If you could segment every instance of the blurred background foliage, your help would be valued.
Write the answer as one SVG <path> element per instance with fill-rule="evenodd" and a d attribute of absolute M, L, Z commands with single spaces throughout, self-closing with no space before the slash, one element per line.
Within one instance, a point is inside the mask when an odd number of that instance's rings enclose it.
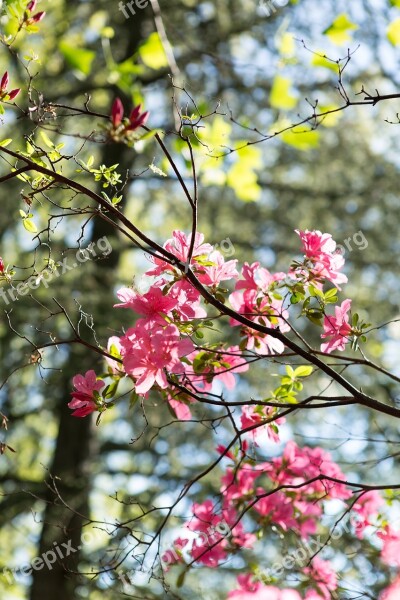
<path fill-rule="evenodd" d="M 26 87 L 27 69 L 33 78 L 34 100 L 82 108 L 90 96 L 90 109 L 108 115 L 113 98 L 120 95 L 126 108 L 141 102 L 151 113 L 149 125 L 160 130 L 189 187 L 191 183 L 190 161 L 184 144 L 175 133 L 176 107 L 187 117 L 203 115 L 194 144 L 200 184 L 199 228 L 211 244 L 228 240 L 239 262 L 258 260 L 271 270 L 285 270 L 300 250 L 295 228 L 329 231 L 340 245 L 349 242 L 345 253 L 349 283 L 344 291 L 363 318 L 376 326 L 399 317 L 398 234 L 398 124 L 398 100 L 367 107 L 351 107 L 327 118 L 313 132 L 306 126 L 253 146 L 246 143 L 308 117 L 316 100 L 320 109 L 344 104 L 338 92 L 338 60 L 352 54 L 342 80 L 352 101 L 363 85 L 368 92 L 395 93 L 399 87 L 400 6 L 396 0 L 305 0 L 257 4 L 256 0 L 154 1 L 132 14 L 127 4 L 102 0 L 53 0 L 37 6 L 47 13 L 36 34 L 19 33 L 14 48 L 20 58 L 1 47 L 2 72 L 9 70 L 14 86 Z M 54 297 L 75 321 L 81 318 L 81 333 L 89 343 L 106 343 L 107 338 L 131 323 L 132 313 L 112 309 L 119 286 L 139 283 L 148 262 L 103 220 L 76 213 L 90 203 L 61 190 L 29 207 L 39 231 L 47 227 L 49 214 L 55 215 L 52 230 L 36 239 L 24 229 L 18 210 L 27 210 L 24 183 L 13 179 L 1 187 L 0 255 L 16 269 L 16 281 L 41 272 L 50 258 L 56 261 L 73 256 L 77 248 L 106 235 L 113 248 L 106 260 L 91 260 L 13 303 L 1 306 L 0 329 L 1 409 L 10 419 L 6 442 L 17 451 L 1 457 L 0 567 L 18 567 L 67 539 L 80 546 L 82 530 L 92 532 L 93 541 L 64 561 L 67 575 L 61 564 L 9 582 L 0 575 L 1 597 L 19 600 L 120 598 L 124 592 L 114 573 L 90 576 L 108 566 L 111 557 L 128 555 L 121 572 L 136 568 L 129 549 L 133 538 L 115 525 L 139 515 L 136 500 L 145 508 L 169 505 L 180 489 L 215 457 L 215 445 L 229 439 L 229 427 L 222 424 L 215 436 L 207 422 L 177 423 L 156 397 L 146 404 L 147 427 L 140 405 L 129 411 L 128 400 L 109 413 L 97 429 L 88 419 L 71 419 L 67 406 L 73 375 L 94 367 L 98 373 L 105 367 L 98 357 L 81 346 L 62 345 L 45 350 L 38 364 L 28 340 L 70 339 L 71 331 Z M 102 134 L 100 119 L 79 115 L 68 117 L 59 108 L 57 121 L 48 113 L 44 131 L 54 144 L 64 143 L 63 152 L 86 162 L 93 155 L 95 167 L 117 165 L 124 185 L 121 205 L 126 215 L 148 235 L 163 243 L 175 229 L 190 230 L 190 211 L 177 179 L 152 138 L 129 148 L 121 144 L 96 144 L 85 138 Z M 351 480 L 390 482 L 399 475 L 395 452 L 399 439 L 396 422 L 354 407 L 332 412 L 299 414 L 283 432 L 283 440 L 293 436 L 299 444 L 322 444 L 331 451 Z M 131 576 L 131 586 L 124 591 L 133 597 L 221 600 L 233 585 L 235 575 L 247 569 L 239 557 L 226 565 L 225 574 L 193 570 L 178 591 L 175 571 L 170 574 L 171 593 L 139 573 Z M 375 597 L 385 580 L 385 569 L 376 566 L 376 552 L 358 540 L 340 540 L 354 559 L 339 564 L 344 581 Z M 366 355 L 398 373 L 399 326 L 395 323 L 371 333 Z M 12 149 L 22 148 L 28 135 L 40 145 L 46 144 L 35 122 L 8 108 L 1 125 L 1 139 L 13 138 Z M 399 402 L 398 390 L 381 375 L 355 367 L 346 371 L 357 386 L 387 402 Z M 234 398 L 263 397 L 272 388 L 268 373 L 279 372 L 280 366 L 263 364 L 237 385 Z M 175 534 L 189 512 L 191 500 L 199 501 L 219 489 L 219 476 L 216 471 L 192 491 L 169 524 Z M 249 560 L 266 566 L 279 554 L 272 531 Z M 4 35 L 15 35 L 14 1 L 2 2 L 1 28 Z M 63 161 L 63 173 L 98 190 L 109 192 L 86 174 L 77 173 L 78 162 Z M 160 525 L 164 513 L 155 511 L 135 526 L 136 535 L 150 534 Z M 221 337 L 237 343 L 236 333 L 221 323 Z M 86 519 L 109 523 L 103 535 Z M 193 412 L 198 421 L 210 413 L 200 406 Z M 30 106 L 25 91 L 16 101 L 21 107 Z M 325 381 L 317 377 L 307 385 L 319 390 Z M 260 451 L 268 455 L 278 450 L 266 444 Z M 53 476 L 63 503 L 56 500 Z M 316 332 L 305 332 L 317 343 Z M 160 28 L 160 13 L 167 39 Z"/>

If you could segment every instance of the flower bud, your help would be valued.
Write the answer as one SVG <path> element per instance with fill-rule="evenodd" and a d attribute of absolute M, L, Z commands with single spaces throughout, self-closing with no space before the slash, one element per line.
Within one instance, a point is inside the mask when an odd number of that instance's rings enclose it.
<path fill-rule="evenodd" d="M 114 127 L 117 127 L 122 121 L 122 119 L 124 115 L 124 108 L 122 102 L 120 98 L 116 98 L 112 106 L 111 113 L 111 119 Z"/>
<path fill-rule="evenodd" d="M 37 23 L 41 21 L 44 17 L 46 13 L 45 11 L 41 11 L 29 19 L 29 22 L 32 23 Z"/>
<path fill-rule="evenodd" d="M 9 78 L 7 70 L 2 77 L 0 83 L 0 88 L 1 90 L 5 90 L 7 87 L 9 83 Z"/>
<path fill-rule="evenodd" d="M 20 93 L 21 89 L 19 88 L 15 88 L 17 89 L 12 90 L 8 93 L 9 99 L 10 100 L 12 100 Z"/>

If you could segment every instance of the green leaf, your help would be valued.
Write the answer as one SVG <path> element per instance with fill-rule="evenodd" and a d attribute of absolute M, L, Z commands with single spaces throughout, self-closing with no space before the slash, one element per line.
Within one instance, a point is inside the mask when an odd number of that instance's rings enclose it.
<path fill-rule="evenodd" d="M 108 385 L 104 391 L 103 395 L 105 399 L 110 399 L 114 397 L 118 387 L 119 383 L 119 379 Z"/>
<path fill-rule="evenodd" d="M 325 300 L 334 299 L 332 298 L 337 298 L 337 288 L 333 288 L 329 290 L 325 293 Z"/>
<path fill-rule="evenodd" d="M 291 378 L 293 378 L 295 372 L 291 366 L 290 365 L 286 365 L 286 371 L 287 375 Z"/>
<path fill-rule="evenodd" d="M 274 79 L 270 95 L 270 103 L 273 108 L 281 109 L 285 110 L 289 110 L 294 109 L 297 104 L 297 99 L 290 92 L 291 87 L 292 83 L 291 79 L 284 77 L 278 74 Z"/>
<path fill-rule="evenodd" d="M 318 51 L 313 54 L 312 62 L 311 63 L 312 65 L 318 67 L 322 67 L 331 70 L 337 74 L 339 73 L 339 67 L 337 63 L 333 61 L 328 59 L 323 52 L 318 52 Z"/>
<path fill-rule="evenodd" d="M 391 22 L 387 29 L 386 33 L 388 39 L 394 47 L 400 45 L 400 18 L 398 18 Z"/>
<path fill-rule="evenodd" d="M 295 369 L 294 374 L 296 378 L 301 377 L 306 377 L 310 376 L 313 371 L 313 367 L 311 366 L 300 366 Z"/>
<path fill-rule="evenodd" d="M 54 146 L 53 142 L 52 142 L 44 131 L 41 131 L 40 134 L 43 141 L 51 150 L 52 148 L 53 150 Z"/>
<path fill-rule="evenodd" d="M 148 38 L 139 48 L 139 54 L 142 61 L 145 65 L 154 70 L 157 70 L 168 66 L 168 61 L 162 44 L 158 33 L 154 31 Z"/>
<path fill-rule="evenodd" d="M 281 138 L 283 142 L 299 150 L 308 150 L 317 147 L 319 144 L 319 140 L 320 136 L 319 132 L 311 129 L 306 129 L 302 126 L 298 126 L 282 133 Z"/>
<path fill-rule="evenodd" d="M 323 33 L 329 37 L 330 41 L 336 45 L 342 45 L 351 40 L 351 36 L 349 33 L 350 31 L 358 29 L 358 26 L 350 20 L 347 14 L 341 13 L 333 22 Z"/>
<path fill-rule="evenodd" d="M 37 232 L 37 228 L 33 221 L 30 219 L 27 218 L 23 220 L 23 225 L 26 230 L 31 233 L 35 233 Z"/>
<path fill-rule="evenodd" d="M 185 570 L 181 572 L 177 579 L 177 580 L 176 584 L 178 588 L 181 588 L 183 586 L 185 578 L 187 573 L 187 569 L 185 569 Z"/>
<path fill-rule="evenodd" d="M 60 41 L 59 48 L 69 66 L 78 70 L 82 73 L 87 76 L 91 73 L 92 63 L 96 55 L 94 51 L 83 48 L 79 48 L 74 45 L 69 43 L 65 41 Z"/>
<path fill-rule="evenodd" d="M 12 139 L 11 138 L 7 138 L 2 141 L 0 141 L 0 145 L 1 147 L 5 147 L 9 145 L 12 141 Z"/>

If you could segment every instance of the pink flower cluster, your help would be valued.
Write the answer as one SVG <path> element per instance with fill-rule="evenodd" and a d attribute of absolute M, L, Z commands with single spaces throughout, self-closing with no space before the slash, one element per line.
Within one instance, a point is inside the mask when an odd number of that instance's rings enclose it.
<path fill-rule="evenodd" d="M 342 255 L 336 251 L 336 244 L 329 233 L 324 234 L 319 231 L 306 231 L 295 230 L 302 242 L 302 247 L 306 259 L 301 269 L 311 283 L 316 283 L 321 285 L 326 281 L 330 281 L 340 290 L 339 283 L 347 283 L 347 277 L 339 271 L 344 267 L 344 259 Z"/>
<path fill-rule="evenodd" d="M 146 395 L 153 388 L 162 393 L 180 419 L 190 419 L 190 406 L 198 393 L 210 393 L 214 381 L 219 381 L 230 390 L 235 387 L 235 374 L 247 371 L 249 366 L 244 354 L 246 350 L 262 355 L 282 353 L 284 349 L 283 341 L 270 334 L 257 331 L 250 325 L 244 325 L 234 318 L 229 321 L 232 327 L 239 326 L 240 344 L 224 348 L 223 344 L 201 348 L 193 341 L 207 316 L 200 293 L 174 264 L 158 257 L 152 257 L 154 265 L 145 275 L 156 279 L 143 294 L 132 288 L 121 288 L 117 294 L 120 302 L 114 306 L 131 310 L 141 318 L 121 338 L 113 337 L 111 343 L 117 349 L 115 360 L 108 358 L 110 375 L 116 379 L 126 375 L 132 379 L 137 394 Z M 301 268 L 293 269 L 287 274 L 281 272 L 271 273 L 257 262 L 243 265 L 240 276 L 237 270 L 237 260 L 225 260 L 224 256 L 211 245 L 205 242 L 202 233 L 196 233 L 194 239 L 177 229 L 163 247 L 183 264 L 187 264 L 200 282 L 213 294 L 227 294 L 226 282 L 234 282 L 234 289 L 229 296 L 230 304 L 237 314 L 246 317 L 249 322 L 283 333 L 290 331 L 288 320 L 289 314 L 282 291 L 294 285 L 303 285 L 306 291 L 308 284 L 327 280 L 337 284 L 346 280 L 339 272 L 344 260 L 334 252 L 336 246 L 330 235 L 317 232 L 298 232 L 303 243 L 305 258 Z M 335 316 L 325 315 L 323 338 L 329 340 L 321 345 L 324 352 L 344 349 L 352 331 L 349 321 L 350 300 L 345 300 L 340 307 L 335 307 Z M 277 427 L 282 421 L 276 420 L 275 411 L 255 406 L 242 408 L 241 427 L 249 430 L 255 443 L 264 432 L 275 441 L 279 441 Z M 123 117 L 122 103 L 115 101 L 112 112 L 113 126 L 120 127 Z M 186 395 L 178 392 L 172 384 L 175 376 L 190 390 Z M 132 118 L 140 118 L 137 110 Z M 305 270 L 308 278 L 305 282 Z"/>
<path fill-rule="evenodd" d="M 145 275 L 154 279 L 145 293 L 126 287 L 117 292 L 119 302 L 115 307 L 127 309 L 139 317 L 123 335 L 110 337 L 107 348 L 108 375 L 113 382 L 109 386 L 92 371 L 74 377 L 72 398 L 68 405 L 76 417 L 83 417 L 97 411 L 101 413 L 113 404 L 113 391 L 121 377 L 130 378 L 136 394 L 145 397 L 153 390 L 159 394 L 181 420 L 191 419 L 191 408 L 201 395 L 211 398 L 215 381 L 229 390 L 235 389 L 236 375 L 249 369 L 248 357 L 283 353 L 284 343 L 273 332 L 288 333 L 289 304 L 286 299 L 299 291 L 300 298 L 315 299 L 315 288 L 323 295 L 323 284 L 328 281 L 337 287 L 348 279 L 339 272 L 344 263 L 330 235 L 319 232 L 297 231 L 303 243 L 304 261 L 295 265 L 287 272 L 271 273 L 257 262 L 244 264 L 239 275 L 236 260 L 226 260 L 221 253 L 205 242 L 203 234 L 197 233 L 194 239 L 180 231 L 175 231 L 163 247 L 182 264 L 186 264 L 204 287 L 218 298 L 225 294 L 237 316 L 229 321 L 240 337 L 240 343 L 233 345 L 218 343 L 199 344 L 209 323 L 206 307 L 199 292 L 175 264 L 160 257 L 152 257 L 153 266 Z M 239 416 L 242 440 L 239 454 L 219 444 L 217 451 L 233 463 L 227 466 L 222 475 L 219 504 L 209 499 L 192 505 L 192 518 L 187 525 L 194 539 L 178 537 L 167 563 L 185 563 L 185 554 L 193 561 L 215 568 L 242 548 L 253 548 L 257 539 L 256 532 L 272 528 L 281 533 L 290 531 L 303 539 L 315 534 L 327 500 L 340 501 L 345 508 L 352 494 L 339 467 L 322 448 L 299 447 L 294 441 L 289 441 L 280 455 L 258 463 L 247 456 L 249 438 L 256 446 L 263 440 L 279 441 L 279 426 L 285 422 L 278 408 L 253 403 L 243 406 Z M 256 581 L 252 575 L 240 575 L 237 588 L 228 595 L 229 600 L 329 600 L 339 585 L 332 565 L 316 556 L 302 572 L 309 588 L 302 597 L 297 589 L 283 589 Z M 350 324 L 351 300 L 345 299 L 332 315 L 324 314 L 322 339 L 327 340 L 321 345 L 322 352 L 343 351 L 354 332 Z M 373 524 L 382 503 L 380 495 L 373 491 L 359 495 L 351 510 L 356 535 L 361 539 L 366 528 Z M 391 566 L 399 567 L 400 534 L 388 526 L 379 534 L 383 542 L 382 561 Z M 393 600 L 400 589 L 399 578 L 381 596 L 380 600 Z M 123 121 L 123 110 L 117 102 L 112 111 L 112 126 L 119 127 Z M 134 130 L 143 116 L 137 106 L 130 122 Z M 257 332 L 250 323 L 269 328 L 269 333 Z M 301 383 L 289 375 L 288 387 Z M 240 316 L 245 317 L 250 324 L 240 322 Z M 5 270 L 0 258 L 0 272 Z"/>
<path fill-rule="evenodd" d="M 228 594 L 227 600 L 303 600 L 300 594 L 297 590 L 288 588 L 284 589 L 280 589 L 271 585 L 265 585 L 260 582 L 255 580 L 251 574 L 241 575 L 237 578 L 238 587 Z M 331 600 L 332 596 L 331 591 L 337 590 L 337 577 L 332 567 L 329 562 L 321 560 L 318 556 L 312 560 L 311 566 L 303 570 L 304 574 L 310 579 L 315 588 L 308 590 L 304 596 L 304 600 Z"/>

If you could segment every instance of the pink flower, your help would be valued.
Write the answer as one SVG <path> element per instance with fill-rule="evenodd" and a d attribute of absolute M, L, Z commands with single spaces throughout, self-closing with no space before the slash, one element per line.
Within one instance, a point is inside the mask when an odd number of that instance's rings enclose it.
<path fill-rule="evenodd" d="M 384 563 L 390 566 L 400 567 L 400 532 L 395 530 L 389 525 L 387 525 L 382 532 L 378 532 L 377 535 L 383 542 L 383 547 L 381 553 L 381 558 Z"/>
<path fill-rule="evenodd" d="M 242 358 L 242 353 L 238 346 L 232 346 L 225 350 L 209 352 L 204 350 L 200 352 L 194 352 L 189 358 L 194 362 L 192 370 L 187 369 L 186 373 L 194 387 L 203 391 L 211 391 L 214 380 L 218 380 L 222 383 L 230 390 L 234 389 L 236 382 L 234 373 L 239 373 L 246 372 L 249 366 L 245 359 Z"/>
<path fill-rule="evenodd" d="M 275 442 L 279 442 L 279 433 L 275 430 L 276 426 L 285 423 L 286 419 L 281 417 L 273 421 L 273 423 L 262 425 L 261 424 L 273 416 L 276 411 L 276 409 L 272 407 L 250 405 L 242 407 L 241 425 L 243 430 L 253 426 L 254 428 L 249 432 L 252 437 L 255 444 L 258 445 L 257 441 L 266 433 L 269 439 Z M 254 427 L 255 425 L 261 425 L 258 427 Z"/>
<path fill-rule="evenodd" d="M 231 304 L 234 310 L 256 323 L 261 324 L 272 329 L 278 328 L 282 333 L 291 329 L 285 321 L 288 316 L 287 310 L 283 308 L 283 302 L 274 298 L 270 298 L 268 294 L 260 293 L 254 289 L 245 289 L 244 293 L 238 290 L 232 293 L 229 298 Z M 248 338 L 246 348 L 250 350 L 254 350 L 260 354 L 269 354 L 282 353 L 284 350 L 284 343 L 268 334 L 261 333 L 253 329 L 242 326 L 241 333 Z M 233 318 L 229 321 L 232 326 L 239 325 L 241 323 Z"/>
<path fill-rule="evenodd" d="M 323 560 L 317 556 L 312 559 L 311 566 L 303 568 L 303 573 L 313 579 L 317 587 L 318 592 L 322 594 L 323 599 L 330 600 L 332 596 L 330 592 L 336 590 L 338 586 L 336 572 L 329 562 Z"/>
<path fill-rule="evenodd" d="M 182 551 L 187 545 L 189 541 L 188 539 L 177 538 L 174 542 L 172 548 L 167 550 L 161 557 L 161 560 L 163 564 L 164 571 L 168 571 L 170 565 L 176 564 L 182 561 Z"/>
<path fill-rule="evenodd" d="M 5 270 L 5 267 L 3 259 L 0 256 L 0 275 L 4 274 Z"/>
<path fill-rule="evenodd" d="M 175 373 L 182 373 L 184 368 L 180 360 L 181 357 L 186 355 L 193 351 L 193 345 L 190 339 L 180 339 L 180 334 L 178 329 L 175 325 L 171 324 L 164 328 L 158 325 L 148 328 L 144 324 L 139 322 L 135 327 L 129 330 L 121 340 L 123 351 L 123 360 L 126 373 L 136 378 L 136 393 L 141 394 L 146 394 L 156 382 L 163 389 L 168 388 L 168 382 L 166 377 L 165 370 Z"/>
<path fill-rule="evenodd" d="M 344 260 L 340 253 L 336 253 L 336 244 L 331 235 L 326 233 L 324 234 L 319 231 L 305 231 L 295 230 L 300 237 L 302 242 L 302 249 L 311 264 L 309 268 L 310 277 L 318 282 L 325 280 L 331 281 L 340 290 L 339 284 L 347 282 L 347 277 L 338 271 L 344 266 Z"/>
<path fill-rule="evenodd" d="M 378 514 L 380 508 L 384 503 L 383 498 L 377 490 L 373 490 L 361 495 L 353 506 L 352 510 L 356 513 L 356 518 L 351 520 L 353 525 L 354 525 L 357 537 L 360 537 L 366 527 L 371 524 L 371 519 Z"/>
<path fill-rule="evenodd" d="M 321 345 L 321 351 L 323 352 L 330 353 L 336 349 L 343 351 L 349 340 L 348 338 L 352 331 L 349 321 L 349 317 L 348 313 L 351 307 L 351 299 L 345 299 L 340 306 L 335 306 L 335 316 L 324 316 L 324 333 L 320 335 L 323 338 L 331 338 L 328 342 Z"/>
<path fill-rule="evenodd" d="M 198 277 L 199 281 L 205 285 L 217 287 L 222 281 L 230 280 L 233 278 L 238 278 L 238 273 L 236 269 L 237 260 L 233 260 L 226 262 L 221 253 L 217 251 L 213 251 L 208 257 L 207 262 L 213 262 L 214 266 L 203 266 L 200 270 Z"/>
<path fill-rule="evenodd" d="M 236 283 L 235 290 L 246 289 L 260 290 L 264 292 L 268 291 L 268 290 L 272 284 L 285 279 L 286 274 L 282 272 L 278 272 L 273 275 L 266 269 L 260 266 L 260 262 L 255 262 L 250 265 L 247 262 L 243 265 L 241 274 L 243 278 Z"/>
<path fill-rule="evenodd" d="M 97 410 L 97 406 L 94 400 L 94 392 L 99 392 L 104 387 L 105 383 L 101 380 L 97 380 L 96 373 L 92 370 L 88 370 L 84 376 L 79 374 L 73 378 L 73 384 L 76 391 L 72 392 L 72 400 L 68 403 L 68 407 L 74 410 L 71 416 L 84 417 Z"/>
<path fill-rule="evenodd" d="M 193 319 L 203 318 L 207 318 L 207 313 L 204 308 L 200 306 L 201 297 L 199 292 L 193 287 L 191 283 L 185 280 L 181 279 L 174 284 L 170 291 L 169 296 L 176 299 L 177 303 L 176 310 L 181 320 L 185 321 Z"/>
<path fill-rule="evenodd" d="M 286 588 L 281 590 L 274 586 L 266 586 L 259 582 L 254 582 L 252 575 L 241 575 L 237 578 L 238 582 L 238 589 L 231 591 L 228 595 L 227 600 L 301 600 L 299 593 L 295 590 Z"/>
<path fill-rule="evenodd" d="M 164 244 L 164 248 L 180 260 L 181 262 L 186 263 L 188 258 L 192 234 L 187 235 L 183 232 L 178 230 L 173 230 L 173 237 Z M 209 244 L 204 243 L 204 235 L 198 232 L 195 235 L 195 240 L 191 264 L 196 264 L 196 258 L 204 257 L 205 258 L 213 251 L 213 247 Z M 146 272 L 147 275 L 159 275 L 166 271 L 172 271 L 174 270 L 172 266 L 161 259 L 152 257 L 151 260 L 155 263 L 156 267 Z"/>
<path fill-rule="evenodd" d="M 123 302 L 113 306 L 118 307 L 129 308 L 133 310 L 137 313 L 145 316 L 149 320 L 154 321 L 162 325 L 165 324 L 165 315 L 170 315 L 172 309 L 176 307 L 178 303 L 177 299 L 164 295 L 160 287 L 152 286 L 146 294 L 142 295 L 129 288 L 122 288 L 117 293 L 118 298 Z"/>
<path fill-rule="evenodd" d="M 384 590 L 383 591 L 379 597 L 379 600 L 398 600 L 400 597 L 400 576 L 398 576 L 390 586 Z"/>
<path fill-rule="evenodd" d="M 28 4 L 26 8 L 27 11 L 32 12 L 35 10 L 37 4 L 37 0 L 31 0 Z"/>

